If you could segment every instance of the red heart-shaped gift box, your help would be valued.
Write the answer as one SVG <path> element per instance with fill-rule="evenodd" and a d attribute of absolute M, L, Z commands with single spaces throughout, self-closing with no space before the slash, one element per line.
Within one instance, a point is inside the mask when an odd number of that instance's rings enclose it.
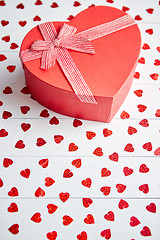
<path fill-rule="evenodd" d="M 26 83 L 33 98 L 46 107 L 54 111 L 71 117 L 104 122 L 110 122 L 122 104 L 128 93 L 131 86 L 141 46 L 141 36 L 137 24 L 136 24 L 110 34 L 94 40 L 91 43 L 95 51 L 95 55 L 78 52 L 67 49 L 77 67 L 94 96 L 98 104 L 86 103 L 82 102 L 78 99 L 57 61 L 54 66 L 46 70 L 40 69 L 41 59 L 34 60 L 23 63 L 25 75 Z M 98 6 L 94 7 L 91 7 L 81 12 L 70 21 L 67 24 L 77 28 L 77 33 L 89 29 L 98 25 L 112 21 L 127 14 L 120 10 L 112 7 L 102 6 Z M 35 27 L 25 36 L 21 46 L 21 52 L 30 48 L 32 43 L 36 40 L 44 40 L 37 26 Z M 64 22 L 53 22 L 55 28 L 58 32 Z"/>

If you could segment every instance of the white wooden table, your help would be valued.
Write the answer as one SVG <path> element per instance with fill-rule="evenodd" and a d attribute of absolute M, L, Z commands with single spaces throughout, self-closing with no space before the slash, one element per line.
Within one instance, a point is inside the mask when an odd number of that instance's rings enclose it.
<path fill-rule="evenodd" d="M 124 240 L 139 240 L 143 239 L 160 240 L 160 157 L 160 73 L 160 4 L 158 0 L 143 0 L 139 1 L 127 0 L 120 1 L 116 0 L 83 0 L 77 1 L 71 0 L 54 2 L 50 0 L 4 0 L 0 0 L 0 133 L 0 240 L 31 240 L 35 239 L 42 240 L 46 239 L 69 240 L 99 240 L 103 239 Z M 19 58 L 19 47 L 23 38 L 28 31 L 39 23 L 47 21 L 65 21 L 92 4 L 117 7 L 124 10 L 137 20 L 142 36 L 142 48 L 132 87 L 124 103 L 114 118 L 110 123 L 100 123 L 81 120 L 82 125 L 75 128 L 76 121 L 72 118 L 61 115 L 48 110 L 48 117 L 39 116 L 45 108 L 32 99 L 26 90 L 25 85 L 24 75 Z M 97 156 L 93 153 L 98 147 L 102 148 L 103 156 Z M 78 151 L 69 151 L 69 146 L 72 142 L 78 147 Z M 91 139 L 86 138 L 88 130 L 93 132 L 97 135 Z M 54 136 L 59 135 L 65 137 L 60 143 L 56 143 Z M 43 146 L 38 146 L 37 141 L 40 137 L 46 141 Z M 130 152 L 124 150 L 127 144 L 134 151 Z M 104 129 L 111 130 L 109 137 Z M 113 159 L 113 153 L 117 153 L 118 158 Z M 49 120 L 55 116 L 52 126 Z"/>

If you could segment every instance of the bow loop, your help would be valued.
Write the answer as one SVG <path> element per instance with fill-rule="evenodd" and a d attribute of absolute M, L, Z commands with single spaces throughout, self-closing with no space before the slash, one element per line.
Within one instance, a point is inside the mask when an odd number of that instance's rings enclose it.
<path fill-rule="evenodd" d="M 42 51 L 51 49 L 52 46 L 53 48 L 53 43 L 51 41 L 37 40 L 33 42 L 31 46 L 31 49 L 34 51 Z"/>
<path fill-rule="evenodd" d="M 64 23 L 60 29 L 59 33 L 57 38 L 60 39 L 66 37 L 70 37 L 74 35 L 76 33 L 77 29 L 78 28 L 76 28 L 65 23 Z"/>

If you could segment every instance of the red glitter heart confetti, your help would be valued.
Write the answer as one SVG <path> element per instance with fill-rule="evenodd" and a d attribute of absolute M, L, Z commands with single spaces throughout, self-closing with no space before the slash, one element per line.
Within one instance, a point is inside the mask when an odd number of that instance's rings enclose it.
<path fill-rule="evenodd" d="M 103 135 L 104 137 L 108 137 L 108 136 L 112 135 L 112 131 L 106 128 L 104 129 L 103 130 Z"/>
<path fill-rule="evenodd" d="M 11 73 L 15 71 L 16 67 L 15 65 L 9 65 L 8 67 L 7 65 L 7 70 Z"/>
<path fill-rule="evenodd" d="M 59 120 L 54 116 L 54 117 L 50 119 L 49 123 L 52 125 L 58 125 L 59 124 Z"/>
<path fill-rule="evenodd" d="M 77 1 L 75 1 L 73 5 L 75 7 L 79 7 L 81 4 Z"/>
<path fill-rule="evenodd" d="M 124 6 L 122 7 L 122 11 L 124 11 L 125 12 L 130 10 L 128 7 Z"/>
<path fill-rule="evenodd" d="M 49 187 L 55 183 L 55 181 L 50 177 L 46 177 L 45 180 L 45 186 L 48 187 Z"/>
<path fill-rule="evenodd" d="M 24 5 L 21 3 L 17 5 L 16 8 L 19 9 L 24 9 Z"/>
<path fill-rule="evenodd" d="M 48 159 L 42 159 L 39 161 L 39 165 L 43 166 L 41 167 L 44 168 L 48 167 L 49 161 Z"/>
<path fill-rule="evenodd" d="M 3 37 L 2 36 L 2 40 L 6 42 L 9 42 L 10 40 L 10 36 L 8 35 Z"/>
<path fill-rule="evenodd" d="M 139 169 L 139 172 L 144 173 L 145 173 L 149 172 L 149 168 L 145 165 L 147 164 L 142 164 Z"/>
<path fill-rule="evenodd" d="M 65 138 L 61 135 L 54 135 L 54 140 L 57 144 L 61 143 L 61 141 Z"/>
<path fill-rule="evenodd" d="M 12 113 L 7 111 L 4 111 L 2 115 L 3 120 L 4 119 L 7 119 L 11 117 L 12 117 Z"/>
<path fill-rule="evenodd" d="M 150 47 L 147 43 L 144 43 L 142 47 L 143 50 L 147 50 L 151 48 Z"/>
<path fill-rule="evenodd" d="M 3 61 L 4 61 L 8 58 L 3 54 L 0 54 L 0 62 Z"/>
<path fill-rule="evenodd" d="M 23 87 L 25 88 L 22 88 L 20 92 L 27 95 L 29 94 L 29 90 L 27 86 Z"/>
<path fill-rule="evenodd" d="M 140 15 L 136 15 L 134 19 L 138 21 L 142 20 L 141 16 Z"/>
<path fill-rule="evenodd" d="M 124 151 L 130 152 L 134 152 L 134 149 L 132 144 L 130 143 L 126 145 L 124 149 Z"/>
<path fill-rule="evenodd" d="M 21 126 L 22 129 L 25 133 L 27 131 L 31 128 L 31 124 L 27 123 L 22 123 Z"/>
<path fill-rule="evenodd" d="M 68 151 L 72 152 L 73 151 L 77 151 L 78 150 L 78 146 L 75 145 L 75 143 L 70 143 L 68 149 Z"/>
<path fill-rule="evenodd" d="M 41 197 L 45 196 L 45 191 L 41 188 L 39 187 L 35 192 L 35 197 Z"/>
<path fill-rule="evenodd" d="M 82 121 L 78 120 L 79 119 L 74 119 L 73 124 L 74 127 L 76 128 L 82 125 L 83 124 Z"/>
<path fill-rule="evenodd" d="M 8 136 L 8 132 L 4 129 L 0 129 L 0 137 L 4 137 Z"/>
<path fill-rule="evenodd" d="M 63 225 L 66 226 L 67 226 L 73 222 L 73 220 L 70 216 L 66 215 L 64 215 L 63 218 Z"/>
<path fill-rule="evenodd" d="M 156 213 L 156 207 L 155 203 L 150 203 L 150 204 L 146 206 L 146 210 L 153 213 Z"/>
<path fill-rule="evenodd" d="M 59 195 L 59 199 L 60 198 L 62 202 L 66 202 L 70 196 L 71 195 L 67 192 L 63 193 L 62 191 Z"/>
<path fill-rule="evenodd" d="M 10 191 L 9 190 L 8 194 L 10 197 L 15 197 L 19 195 L 18 190 L 16 187 L 12 187 Z"/>
<path fill-rule="evenodd" d="M 70 170 L 71 169 L 66 169 L 63 174 L 63 177 L 66 178 L 70 178 L 74 175 L 73 174 Z"/>
<path fill-rule="evenodd" d="M 151 232 L 149 228 L 146 226 L 144 226 L 140 233 L 142 236 L 151 236 Z"/>
<path fill-rule="evenodd" d="M 47 109 L 45 109 L 41 111 L 40 116 L 40 117 L 47 118 L 50 116 L 50 115 Z"/>
<path fill-rule="evenodd" d="M 148 29 L 144 31 L 150 35 L 154 34 L 153 33 L 153 29 Z"/>
<path fill-rule="evenodd" d="M 123 193 L 125 191 L 126 187 L 126 185 L 122 184 L 116 184 L 116 186 L 118 193 Z"/>
<path fill-rule="evenodd" d="M 134 216 L 133 215 L 130 219 L 130 226 L 133 227 L 134 227 L 140 224 L 140 221 Z"/>
<path fill-rule="evenodd" d="M 87 208 L 93 203 L 93 200 L 90 198 L 82 198 L 82 202 L 84 207 Z"/>
<path fill-rule="evenodd" d="M 160 66 L 160 60 L 159 59 L 155 59 L 154 62 L 155 67 L 156 66 Z"/>
<path fill-rule="evenodd" d="M 34 214 L 31 218 L 32 221 L 36 223 L 40 223 L 42 221 L 41 216 L 42 215 L 38 212 Z"/>
<path fill-rule="evenodd" d="M 11 88 L 11 87 L 8 86 L 6 87 L 5 88 L 3 91 L 4 94 L 12 94 L 13 92 Z"/>
<path fill-rule="evenodd" d="M 37 0 L 35 3 L 35 5 L 42 5 L 43 4 L 41 0 Z"/>
<path fill-rule="evenodd" d="M 102 237 L 104 237 L 106 239 L 110 239 L 111 237 L 111 233 L 110 229 L 106 229 L 104 230 L 100 233 Z"/>
<path fill-rule="evenodd" d="M 2 27 L 4 27 L 9 24 L 9 21 L 3 20 L 1 21 Z"/>
<path fill-rule="evenodd" d="M 144 57 L 140 57 L 142 58 L 138 59 L 138 63 L 145 64 L 145 58 Z"/>
<path fill-rule="evenodd" d="M 5 6 L 6 4 L 4 0 L 1 0 L 0 2 L 0 6 Z"/>
<path fill-rule="evenodd" d="M 40 147 L 46 144 L 46 141 L 42 138 L 38 138 L 36 144 L 39 148 Z"/>
<path fill-rule="evenodd" d="M 101 147 L 97 147 L 99 148 L 96 148 L 93 152 L 94 155 L 99 156 L 103 156 L 103 152 Z"/>
<path fill-rule="evenodd" d="M 81 159 L 76 159 L 72 161 L 72 165 L 76 167 L 76 168 L 80 168 L 82 164 Z"/>
<path fill-rule="evenodd" d="M 17 224 L 13 224 L 8 230 L 13 234 L 15 235 L 19 233 L 19 225 Z"/>
<path fill-rule="evenodd" d="M 100 191 L 106 196 L 108 196 L 110 193 L 111 189 L 112 188 L 108 186 L 104 186 L 102 187 L 101 187 Z"/>
<path fill-rule="evenodd" d="M 94 224 L 95 223 L 94 218 L 91 214 L 88 214 L 84 220 L 84 223 L 89 224 Z"/>
<path fill-rule="evenodd" d="M 48 204 L 47 206 L 48 212 L 49 214 L 53 214 L 58 208 L 59 207 L 53 204 Z"/>
<path fill-rule="evenodd" d="M 18 208 L 17 204 L 13 202 L 14 203 L 11 203 L 7 210 L 9 210 L 7 211 L 11 213 L 18 212 Z"/>
<path fill-rule="evenodd" d="M 130 115 L 125 111 L 123 111 L 120 116 L 121 119 L 126 119 L 130 118 Z"/>
<path fill-rule="evenodd" d="M 125 200 L 121 199 L 119 202 L 118 206 L 120 210 L 121 209 L 128 208 L 129 206 L 129 205 Z"/>
<path fill-rule="evenodd" d="M 80 240 L 87 240 L 87 233 L 84 231 L 81 232 L 81 233 L 77 235 L 77 239 Z"/>
<path fill-rule="evenodd" d="M 111 171 L 106 168 L 103 168 L 101 171 L 101 177 L 107 177 L 111 175 Z"/>
<path fill-rule="evenodd" d="M 89 178 L 84 179 L 86 180 L 82 180 L 82 182 L 81 182 L 83 186 L 90 188 L 92 183 L 92 180 Z"/>
<path fill-rule="evenodd" d="M 137 97 L 142 97 L 143 91 L 144 90 L 138 89 L 140 90 L 135 90 L 134 93 L 135 93 Z"/>
<path fill-rule="evenodd" d="M 41 21 L 41 19 L 37 14 L 33 19 L 33 21 Z"/>
<path fill-rule="evenodd" d="M 139 72 L 135 72 L 134 74 L 134 78 L 139 79 L 140 77 L 140 73 Z"/>
<path fill-rule="evenodd" d="M 128 133 L 129 135 L 133 135 L 133 134 L 137 133 L 137 129 L 133 127 L 129 126 L 128 129 Z"/>
<path fill-rule="evenodd" d="M 72 15 L 68 15 L 70 16 L 66 19 L 69 21 L 73 19 L 75 17 Z"/>
<path fill-rule="evenodd" d="M 124 175 L 127 176 L 131 175 L 133 173 L 133 169 L 126 167 L 124 167 L 123 170 Z"/>
<path fill-rule="evenodd" d="M 137 107 L 139 112 L 144 112 L 147 108 L 145 105 L 139 104 Z"/>
<path fill-rule="evenodd" d="M 29 110 L 30 112 L 30 107 L 28 106 L 21 106 L 20 109 L 22 113 L 23 114 L 27 114 L 28 112 Z"/>
<path fill-rule="evenodd" d="M 149 124 L 147 119 L 142 119 L 144 120 L 141 120 L 139 124 L 144 127 L 148 127 L 149 125 Z"/>
<path fill-rule="evenodd" d="M 90 140 L 96 136 L 96 134 L 94 132 L 90 131 L 86 131 L 86 137 Z"/>
<path fill-rule="evenodd" d="M 156 117 L 160 117 L 160 109 L 157 109 L 155 115 Z"/>
<path fill-rule="evenodd" d="M 27 169 L 21 171 L 20 174 L 21 176 L 25 178 L 29 178 L 30 174 L 30 169 L 27 168 Z"/>
<path fill-rule="evenodd" d="M 104 218 L 108 221 L 114 221 L 115 217 L 114 218 L 114 213 L 111 211 L 108 212 L 108 213 L 104 215 Z"/>
<path fill-rule="evenodd" d="M 51 231 L 53 232 L 48 232 L 46 235 L 46 237 L 50 240 L 56 240 L 57 236 L 57 232 L 55 231 Z"/>
<path fill-rule="evenodd" d="M 27 23 L 27 21 L 20 21 L 18 22 L 21 27 L 24 27 Z"/>
<path fill-rule="evenodd" d="M 145 10 L 150 14 L 153 14 L 154 10 L 153 8 L 149 8 Z"/>
<path fill-rule="evenodd" d="M 0 179 L 0 188 L 3 187 L 3 182 L 1 178 Z"/>
<path fill-rule="evenodd" d="M 149 188 L 148 184 L 144 184 L 140 186 L 139 185 L 139 190 L 143 192 L 145 194 L 147 194 L 149 192 Z"/>
<path fill-rule="evenodd" d="M 2 100 L 1 102 L 0 100 L 0 106 L 4 105 L 3 104 Z"/>
<path fill-rule="evenodd" d="M 152 151 L 152 143 L 150 142 L 146 143 L 143 145 L 143 148 L 147 150 L 148 151 Z"/>
<path fill-rule="evenodd" d="M 118 162 L 119 157 L 118 153 L 114 152 L 113 154 L 109 155 L 109 159 L 113 161 Z"/>
<path fill-rule="evenodd" d="M 159 147 L 154 151 L 154 155 L 159 156 L 160 156 L 160 147 Z"/>
<path fill-rule="evenodd" d="M 150 73 L 150 77 L 154 80 L 158 80 L 159 74 L 155 73 L 151 74 Z"/>
<path fill-rule="evenodd" d="M 21 149 L 25 148 L 25 144 L 24 144 L 23 140 L 20 140 L 18 141 L 17 142 L 15 145 L 15 148 Z"/>
<path fill-rule="evenodd" d="M 3 162 L 3 166 L 6 168 L 13 164 L 13 160 L 12 160 L 8 158 L 4 158 Z"/>
<path fill-rule="evenodd" d="M 51 8 L 55 8 L 59 7 L 57 3 L 55 2 L 53 2 L 51 6 Z"/>
<path fill-rule="evenodd" d="M 158 47 L 156 48 L 159 53 L 160 51 L 160 47 Z"/>
<path fill-rule="evenodd" d="M 19 47 L 16 43 L 11 43 L 10 49 L 14 50 L 15 49 Z"/>

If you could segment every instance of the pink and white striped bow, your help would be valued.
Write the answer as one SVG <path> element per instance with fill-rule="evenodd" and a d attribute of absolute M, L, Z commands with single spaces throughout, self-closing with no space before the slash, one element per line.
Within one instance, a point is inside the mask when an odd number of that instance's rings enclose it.
<path fill-rule="evenodd" d="M 90 41 L 107 35 L 133 25 L 137 23 L 128 15 L 125 15 L 112 21 L 97 26 L 76 34 L 77 29 L 74 27 L 64 23 L 60 30 L 58 34 L 52 22 L 48 22 L 43 24 L 38 25 L 40 31 L 44 39 L 45 40 L 37 40 L 32 44 L 30 49 L 22 50 L 20 54 L 21 61 L 25 62 L 41 58 L 41 69 L 48 69 L 54 65 L 56 60 L 57 60 L 60 66 L 72 87 L 74 91 L 77 96 L 82 102 L 87 103 L 98 104 L 94 97 L 92 93 L 75 64 L 69 53 L 67 49 L 73 50 L 90 54 L 95 54 L 94 50 L 90 42 Z"/>

